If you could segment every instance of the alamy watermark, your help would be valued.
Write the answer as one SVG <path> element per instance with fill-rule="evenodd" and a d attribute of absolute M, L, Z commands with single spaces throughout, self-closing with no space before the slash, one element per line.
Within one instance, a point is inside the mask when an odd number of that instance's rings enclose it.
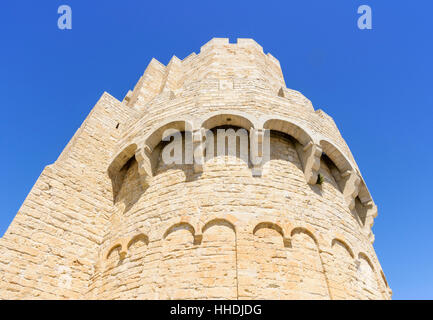
<path fill-rule="evenodd" d="M 66 5 L 62 5 L 58 7 L 57 13 L 60 14 L 60 15 L 57 21 L 57 25 L 60 30 L 68 30 L 72 29 L 72 10 L 70 6 Z"/>
<path fill-rule="evenodd" d="M 60 16 L 58 17 L 57 24 L 58 28 L 62 30 L 72 30 L 72 10 L 70 6 L 64 4 L 59 6 L 57 12 Z M 366 29 L 371 30 L 372 28 L 372 8 L 368 5 L 360 5 L 358 8 L 357 13 L 362 15 L 357 19 L 357 24 L 358 28 L 362 30 Z"/>
<path fill-rule="evenodd" d="M 361 15 L 358 19 L 357 24 L 359 29 L 363 30 L 366 29 L 371 30 L 372 28 L 372 10 L 370 6 L 366 5 L 362 5 L 358 7 L 358 14 L 362 14 Z"/>
<path fill-rule="evenodd" d="M 168 129 L 164 132 L 162 140 L 167 144 L 161 149 L 161 160 L 165 165 L 176 164 L 188 164 L 203 165 L 205 161 L 215 158 L 220 161 L 224 159 L 225 163 L 236 162 L 235 157 L 253 166 L 260 166 L 270 160 L 270 130 L 265 129 L 261 130 L 252 129 L 249 133 L 245 128 L 228 128 L 226 129 L 218 128 L 214 130 L 207 130 L 203 129 L 195 131 L 187 131 L 183 132 L 172 129 Z"/>

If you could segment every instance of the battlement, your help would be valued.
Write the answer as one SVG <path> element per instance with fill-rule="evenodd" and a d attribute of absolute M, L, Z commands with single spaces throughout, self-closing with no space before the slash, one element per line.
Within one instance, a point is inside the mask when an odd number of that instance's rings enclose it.
<path fill-rule="evenodd" d="M 125 96 L 124 101 L 131 106 L 135 104 L 144 105 L 165 91 L 180 91 L 185 90 L 184 85 L 193 81 L 200 81 L 206 79 L 241 79 L 254 81 L 254 86 L 264 87 L 275 92 L 285 84 L 279 61 L 269 53 L 264 55 L 263 49 L 254 39 L 237 39 L 237 43 L 229 43 L 229 38 L 214 38 L 201 47 L 199 55 L 193 53 L 181 60 L 174 55 L 166 67 L 156 59 L 152 59 L 133 91 Z"/>
<path fill-rule="evenodd" d="M 209 49 L 214 48 L 229 48 L 234 49 L 239 48 L 248 49 L 252 49 L 258 52 L 263 53 L 263 47 L 258 44 L 255 40 L 247 38 L 238 38 L 236 43 L 230 43 L 228 38 L 213 38 L 208 42 L 201 47 L 200 52 L 204 52 Z"/>

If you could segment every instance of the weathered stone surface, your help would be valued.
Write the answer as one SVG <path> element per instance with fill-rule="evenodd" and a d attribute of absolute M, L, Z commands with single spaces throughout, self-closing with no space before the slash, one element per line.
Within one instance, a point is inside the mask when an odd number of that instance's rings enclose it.
<path fill-rule="evenodd" d="M 263 51 L 262 47 L 250 39 L 240 39 L 232 45 L 227 39 L 213 39 L 202 47 L 199 54 L 193 54 L 182 60 L 174 57 L 166 67 L 153 59 L 133 90 L 120 102 L 105 92 L 56 162 L 44 169 L 0 243 L 0 299 L 179 299 L 236 298 L 251 299 L 391 299 L 391 292 L 372 245 L 374 238 L 371 229 L 377 210 L 353 157 L 331 117 L 321 110 L 314 110 L 312 103 L 299 92 L 286 88 L 278 60 Z M 211 157 L 204 151 L 205 132 L 222 126 L 247 129 L 253 147 L 262 146 L 264 129 L 270 129 L 270 160 L 253 164 L 241 157 L 227 155 Z M 181 142 L 185 146 L 188 132 L 192 135 L 191 152 L 199 162 L 194 164 L 166 164 L 160 159 L 165 129 L 175 129 L 186 132 Z"/>

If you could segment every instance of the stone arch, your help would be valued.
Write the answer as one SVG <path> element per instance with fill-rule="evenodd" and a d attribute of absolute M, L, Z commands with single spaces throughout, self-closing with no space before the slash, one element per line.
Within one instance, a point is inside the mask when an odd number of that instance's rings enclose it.
<path fill-rule="evenodd" d="M 185 119 L 186 120 L 169 120 L 165 122 L 159 126 L 155 128 L 151 129 L 150 133 L 145 136 L 144 140 L 144 144 L 149 147 L 151 153 L 155 147 L 165 138 L 164 133 L 168 130 L 176 130 L 180 132 L 188 131 L 192 131 L 192 126 L 191 122 Z"/>
<path fill-rule="evenodd" d="M 160 242 L 160 259 L 158 267 L 158 282 L 160 287 L 159 294 L 159 299 L 191 299 L 196 298 L 199 293 L 194 288 L 198 287 L 197 283 L 201 280 L 196 276 L 199 269 L 200 262 L 199 247 L 195 237 L 195 228 L 191 222 L 180 219 L 176 219 L 169 222 L 169 226 L 166 230 Z"/>
<path fill-rule="evenodd" d="M 358 196 L 362 204 L 366 204 L 372 201 L 373 201 L 372 197 L 369 191 L 363 178 L 361 176 L 361 179 L 359 187 L 359 192 Z"/>
<path fill-rule="evenodd" d="M 218 151 L 220 156 L 222 148 L 226 148 L 230 156 L 235 156 L 244 162 L 247 166 L 252 168 L 252 176 L 261 176 L 261 165 L 265 162 L 266 154 L 263 147 L 264 145 L 263 141 L 267 138 L 262 130 L 258 129 L 257 125 L 258 123 L 255 117 L 247 113 L 231 110 L 222 110 L 211 114 L 198 120 L 197 127 L 201 133 L 196 136 L 201 138 L 195 140 L 196 150 L 201 150 L 197 159 L 203 159 L 202 163 L 212 159 Z M 221 127 L 229 127 L 229 130 L 225 132 L 226 138 L 230 141 L 236 140 L 235 149 L 232 144 L 222 146 L 218 144 L 221 140 L 214 134 L 214 141 L 208 145 L 208 131 L 218 129 Z M 202 165 L 194 166 L 198 171 L 202 172 Z M 207 152 L 213 148 L 213 153 Z M 258 156 L 259 153 L 264 153 L 265 155 Z M 237 143 L 239 138 L 240 144 Z"/>
<path fill-rule="evenodd" d="M 192 157 L 192 144 L 191 146 L 192 136 L 192 121 L 189 119 L 168 119 L 160 125 L 152 127 L 144 137 L 140 137 L 137 143 L 138 147 L 136 150 L 135 155 L 138 165 L 138 171 L 140 175 L 140 179 L 143 189 L 146 190 L 149 186 L 161 164 L 160 159 L 161 153 L 166 145 L 170 143 L 168 138 L 177 132 L 182 134 L 181 140 L 182 156 L 184 158 L 181 163 L 174 162 L 163 167 L 159 173 L 161 173 L 170 169 L 180 169 L 187 175 L 185 164 L 192 163 L 192 159 L 185 162 L 187 155 Z M 186 150 L 187 148 L 191 148 L 188 153 Z"/>
<path fill-rule="evenodd" d="M 203 158 L 202 162 L 210 161 L 219 156 L 230 156 L 235 157 L 244 162 L 248 167 L 250 160 L 251 134 L 244 127 L 234 126 L 223 127 L 217 126 L 212 128 L 207 132 L 204 128 L 201 136 L 205 137 L 201 142 L 201 147 L 203 151 Z M 222 135 L 220 135 L 219 130 L 222 130 Z"/>
<path fill-rule="evenodd" d="M 314 232 L 307 227 L 303 226 L 297 226 L 292 229 L 290 235 L 292 238 L 294 235 L 294 234 L 302 232 L 306 234 L 311 237 L 317 246 L 319 246 L 319 244 L 318 240 L 314 234 Z"/>
<path fill-rule="evenodd" d="M 355 200 L 358 194 L 360 178 L 357 170 L 339 149 L 338 147 L 326 140 L 321 139 L 320 142 L 320 146 L 323 152 L 321 155 L 321 174 L 328 179 L 324 179 L 336 190 L 330 192 L 335 192 L 343 194 L 344 200 L 347 204 L 350 211 L 354 209 L 355 204 Z"/>
<path fill-rule="evenodd" d="M 293 276 L 289 277 L 289 281 L 295 280 L 294 285 L 296 288 L 293 299 L 330 299 L 331 297 L 328 281 L 320 251 L 319 243 L 313 231 L 306 227 L 299 226 L 292 229 L 291 234 L 291 246 L 289 260 L 290 272 Z"/>
<path fill-rule="evenodd" d="M 212 218 L 212 219 L 205 223 L 202 228 L 202 233 L 205 233 L 206 230 L 217 224 L 222 224 L 227 226 L 232 229 L 235 234 L 236 232 L 236 228 L 233 222 L 226 218 Z"/>
<path fill-rule="evenodd" d="M 344 154 L 336 145 L 332 143 L 327 140 L 321 139 L 320 141 L 320 145 L 323 151 L 332 161 L 341 173 L 343 173 L 347 171 L 353 171 L 357 173 L 358 173 L 358 171 L 354 165 L 350 162 Z"/>
<path fill-rule="evenodd" d="M 227 219 L 223 218 L 212 218 L 202 227 L 203 237 L 199 248 L 200 256 L 200 262 L 198 265 L 198 271 L 196 275 L 200 290 L 198 290 L 199 298 L 203 299 L 216 298 L 220 297 L 222 291 L 226 292 L 225 297 L 229 299 L 236 299 L 238 294 L 237 279 L 237 238 L 235 225 Z"/>
<path fill-rule="evenodd" d="M 374 219 L 377 215 L 377 209 L 374 203 L 363 178 L 360 174 L 358 168 L 352 164 L 344 154 L 338 147 L 326 140 L 321 139 L 320 144 L 324 152 L 323 159 L 327 159 L 332 163 L 328 165 L 336 184 L 343 195 L 349 209 L 352 213 L 359 224 L 363 232 L 370 241 L 374 242 L 374 236 L 371 231 Z"/>
<path fill-rule="evenodd" d="M 183 229 L 189 231 L 194 238 L 195 234 L 195 230 L 193 226 L 190 223 L 186 222 L 179 222 L 172 225 L 164 232 L 163 239 L 165 239 L 172 233 L 181 229 Z"/>
<path fill-rule="evenodd" d="M 323 248 L 327 248 L 329 247 L 330 239 L 325 235 L 320 234 L 312 225 L 306 222 L 300 222 L 295 225 L 290 227 L 290 236 L 292 237 L 295 232 L 303 232 L 307 234 L 313 239 L 317 246 L 320 251 Z"/>
<path fill-rule="evenodd" d="M 378 216 L 377 207 L 374 202 L 369 191 L 363 178 L 362 177 L 360 182 L 358 195 L 356 199 L 355 208 L 358 215 L 360 224 L 364 233 L 372 244 L 374 241 L 374 235 L 372 232 L 372 227 L 374 223 L 374 219 Z"/>
<path fill-rule="evenodd" d="M 209 130 L 216 127 L 226 125 L 243 128 L 249 131 L 256 126 L 256 119 L 252 116 L 246 113 L 230 110 L 223 110 L 225 111 L 220 111 L 212 113 L 204 118 L 200 119 L 198 127 L 203 128 Z"/>
<path fill-rule="evenodd" d="M 367 260 L 365 261 L 369 264 L 370 268 L 374 271 L 375 269 L 373 264 L 371 260 L 364 252 L 360 252 L 358 255 L 358 259 L 362 259 Z"/>
<path fill-rule="evenodd" d="M 148 297 L 153 286 L 151 275 L 154 267 L 152 256 L 152 251 L 149 247 L 149 238 L 145 233 L 141 232 L 125 237 L 124 244 L 128 250 L 128 254 L 124 262 L 124 265 L 121 282 L 122 286 L 121 299 L 127 299 L 133 297 L 137 297 L 144 298 Z M 131 286 L 131 282 L 136 285 Z"/>
<path fill-rule="evenodd" d="M 265 129 L 263 132 L 268 138 L 269 146 L 267 149 L 269 155 L 264 160 L 262 163 L 262 170 L 266 177 L 270 177 L 276 174 L 283 176 L 283 179 L 278 182 L 279 186 L 278 187 L 287 190 L 287 183 L 296 176 L 296 179 L 302 180 L 304 177 L 304 160 L 303 153 L 304 153 L 302 145 L 296 139 L 285 132 Z M 302 188 L 308 188 L 306 183 Z"/>
<path fill-rule="evenodd" d="M 355 256 L 353 251 L 346 241 L 341 238 L 334 238 L 331 243 L 331 251 L 332 253 L 328 262 L 327 271 L 329 275 L 329 286 L 332 294 L 332 298 L 337 300 L 344 299 L 355 299 L 359 298 L 359 294 L 356 292 L 357 282 L 356 268 L 354 256 Z"/>
<path fill-rule="evenodd" d="M 272 130 L 282 132 L 291 136 L 297 140 L 303 146 L 307 144 L 311 141 L 313 141 L 311 134 L 309 134 L 307 129 L 292 120 L 284 118 L 276 117 L 272 117 L 270 118 L 266 118 L 262 120 L 263 124 L 263 129 Z"/>
<path fill-rule="evenodd" d="M 258 223 L 254 228 L 253 231 L 253 235 L 256 235 L 257 232 L 262 229 L 269 229 L 274 230 L 280 234 L 283 240 L 284 247 L 285 246 L 289 246 L 290 244 L 290 239 L 286 238 L 285 228 L 281 226 L 280 225 L 279 223 L 275 222 L 267 221 L 266 221 Z"/>
<path fill-rule="evenodd" d="M 145 177 L 140 172 L 140 165 L 137 159 L 137 150 L 139 150 L 139 145 L 136 141 L 125 146 L 114 158 L 111 162 L 107 171 L 112 183 L 112 187 L 113 203 L 115 204 L 117 213 L 122 214 L 128 211 L 139 199 L 147 186 L 145 182 Z"/>
<path fill-rule="evenodd" d="M 172 233 L 176 231 L 181 229 L 186 230 L 193 236 L 201 235 L 200 221 L 197 217 L 189 216 L 185 216 L 184 215 L 180 216 L 171 218 L 162 225 L 158 230 L 154 230 L 154 236 L 159 239 L 163 240 L 167 237 Z M 151 233 L 151 230 L 149 228 L 148 233 Z"/>
<path fill-rule="evenodd" d="M 237 219 L 232 215 L 228 214 L 209 214 L 211 215 L 202 216 L 202 217 L 198 219 L 197 226 L 197 232 L 199 232 L 203 233 L 205 229 L 203 228 L 210 223 L 215 220 L 218 221 L 222 220 L 227 222 L 228 225 L 231 225 L 231 228 L 236 232 Z"/>
<path fill-rule="evenodd" d="M 358 263 L 359 263 L 357 271 L 358 271 L 358 281 L 360 289 L 360 297 L 367 299 L 380 299 L 383 297 L 379 295 L 380 289 L 379 279 L 377 278 L 377 274 L 373 264 L 369 257 L 365 253 L 361 252 L 358 255 Z"/>
<path fill-rule="evenodd" d="M 334 144 L 324 139 L 320 139 L 320 146 L 323 152 L 321 158 L 329 169 L 330 177 L 335 188 L 345 195 L 346 200 L 351 210 L 353 209 L 353 200 L 358 196 L 360 177 L 357 168 L 351 163 L 340 149 Z"/>
<path fill-rule="evenodd" d="M 254 227 L 251 233 L 251 250 L 241 255 L 240 256 L 240 265 L 242 268 L 240 283 L 242 290 L 240 294 L 241 297 L 246 296 L 250 299 L 264 299 L 271 296 L 275 299 L 290 299 L 290 290 L 287 286 L 286 280 L 291 268 L 287 261 L 288 248 L 290 247 L 290 239 L 284 238 L 287 234 L 285 226 L 279 221 L 268 220 L 257 223 Z"/>
<path fill-rule="evenodd" d="M 114 158 L 111 162 L 108 168 L 107 173 L 110 178 L 112 183 L 112 187 L 113 201 L 114 202 L 119 192 L 123 182 L 124 174 L 120 173 L 122 169 L 129 160 L 134 156 L 136 151 L 138 147 L 136 143 L 131 143 L 120 151 Z"/>
<path fill-rule="evenodd" d="M 278 117 L 272 116 L 274 117 L 265 117 L 261 119 L 261 122 L 264 130 L 269 130 L 281 133 L 288 136 L 296 151 L 298 157 L 300 161 L 301 169 L 304 173 L 305 178 L 308 184 L 315 185 L 319 180 L 320 158 L 322 151 L 319 145 L 316 144 L 312 135 L 304 125 L 298 123 L 290 118 Z"/>
<path fill-rule="evenodd" d="M 102 296 L 105 300 L 111 298 L 112 291 L 119 287 L 123 285 L 123 280 L 121 276 L 124 259 L 126 255 L 126 251 L 122 239 L 115 241 L 113 245 L 111 245 L 104 256 L 103 269 L 101 270 L 102 278 Z M 118 253 L 118 255 L 114 255 L 114 251 Z"/>
<path fill-rule="evenodd" d="M 148 236 L 143 233 L 139 233 L 131 237 L 127 243 L 126 247 L 127 247 L 128 250 L 134 243 L 138 241 L 142 241 L 147 245 L 149 244 L 149 240 Z"/>
<path fill-rule="evenodd" d="M 353 260 L 355 257 L 355 255 L 353 251 L 346 241 L 340 238 L 334 238 L 331 243 L 331 247 L 333 247 L 337 244 L 338 244 L 345 248 L 350 255 Z"/>
<path fill-rule="evenodd" d="M 108 260 L 113 252 L 117 249 L 119 249 L 119 255 L 120 253 L 120 252 L 124 251 L 121 243 L 117 243 L 113 245 L 109 248 L 104 256 L 105 259 Z"/>
<path fill-rule="evenodd" d="M 117 173 L 132 156 L 134 156 L 135 152 L 137 149 L 137 144 L 134 142 L 123 148 L 114 158 L 111 162 L 107 171 L 110 177 Z"/>
<path fill-rule="evenodd" d="M 222 110 L 211 114 L 197 120 L 196 127 L 198 130 L 194 131 L 194 150 L 196 151 L 194 156 L 201 164 L 195 164 L 193 169 L 197 172 L 203 172 L 203 163 L 207 162 L 212 163 L 212 159 L 216 158 L 215 155 L 220 156 L 225 155 L 230 156 L 234 156 L 243 162 L 246 166 L 250 167 L 250 160 L 251 154 L 250 149 L 254 140 L 256 131 L 256 118 L 246 113 L 232 110 Z M 224 139 L 220 141 L 220 136 L 216 135 L 216 129 L 226 129 Z M 207 140 L 212 136 L 214 140 Z M 228 139 L 229 144 L 226 144 L 226 139 Z M 213 131 L 213 135 L 207 135 Z M 235 145 L 229 143 L 235 141 Z M 225 154 L 220 154 L 222 150 Z M 224 146 L 219 145 L 222 142 Z"/>
<path fill-rule="evenodd" d="M 117 219 L 113 217 L 112 223 L 114 224 L 123 220 L 125 215 L 138 201 L 146 189 L 143 179 L 146 178 L 142 176 L 140 172 L 140 167 L 138 161 L 136 160 L 136 156 L 132 156 L 132 157 L 122 168 L 119 173 L 122 178 L 122 182 L 119 189 L 116 194 L 114 200 L 114 211 L 113 215 L 117 215 Z"/>

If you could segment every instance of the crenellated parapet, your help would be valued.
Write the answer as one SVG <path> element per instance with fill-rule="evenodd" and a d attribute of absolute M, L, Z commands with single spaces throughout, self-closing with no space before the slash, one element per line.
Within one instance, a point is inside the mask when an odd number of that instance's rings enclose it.
<path fill-rule="evenodd" d="M 242 79 L 255 82 L 251 87 L 261 86 L 276 93 L 281 88 L 285 88 L 284 80 L 279 61 L 270 54 L 264 54 L 263 48 L 251 39 L 238 39 L 237 43 L 229 43 L 228 38 L 214 38 L 202 47 L 198 56 L 194 53 L 181 61 L 174 55 L 166 67 L 156 60 L 152 59 L 143 75 L 139 80 L 133 91 L 128 92 L 124 100 L 130 107 L 143 108 L 159 95 L 165 92 L 170 92 L 169 98 L 173 100 L 176 96 L 186 94 L 192 83 L 200 83 L 206 87 L 206 79 L 220 79 L 221 89 L 228 88 L 234 89 L 234 82 L 242 84 L 235 79 Z M 291 95 L 295 100 L 300 98 Z M 231 58 L 236 55 L 236 59 Z"/>
<path fill-rule="evenodd" d="M 165 66 L 155 59 L 152 59 L 145 71 L 143 75 L 139 80 L 136 85 L 133 91 L 128 93 L 124 99 L 125 102 L 130 106 L 140 105 L 144 105 L 153 99 L 157 95 L 161 92 L 161 88 L 164 82 L 163 82 L 166 77 L 167 69 Z"/>

